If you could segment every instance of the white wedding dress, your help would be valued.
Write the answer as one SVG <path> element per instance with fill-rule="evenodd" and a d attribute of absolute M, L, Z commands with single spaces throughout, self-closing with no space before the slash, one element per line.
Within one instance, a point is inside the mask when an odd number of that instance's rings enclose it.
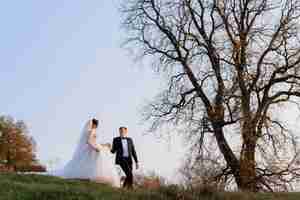
<path fill-rule="evenodd" d="M 117 172 L 117 170 L 114 164 L 114 160 L 113 155 L 108 147 L 100 145 L 96 143 L 96 132 L 92 133 L 89 129 L 89 122 L 87 122 L 83 128 L 79 142 L 71 160 L 67 163 L 63 169 L 54 172 L 53 175 L 65 178 L 72 179 L 88 179 L 93 181 L 100 182 L 108 183 L 115 187 L 120 187 L 120 178 Z M 101 146 L 99 152 L 96 151 L 94 147 L 98 146 L 97 147 Z"/>

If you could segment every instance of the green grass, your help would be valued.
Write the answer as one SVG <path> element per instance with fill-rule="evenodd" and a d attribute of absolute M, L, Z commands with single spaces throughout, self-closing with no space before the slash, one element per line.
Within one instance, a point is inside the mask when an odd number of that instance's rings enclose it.
<path fill-rule="evenodd" d="M 164 187 L 154 190 L 137 189 L 131 192 L 112 188 L 106 185 L 93 183 L 84 181 L 76 181 L 66 180 L 54 177 L 36 175 L 0 174 L 0 200 L 199 200 L 255 200 L 253 199 L 262 200 L 271 200 L 275 199 L 282 200 L 300 200 L 300 193 L 275 193 L 277 194 L 263 193 L 249 194 L 234 192 L 236 193 L 219 193 L 210 191 L 203 193 L 183 191 L 174 186 Z"/>

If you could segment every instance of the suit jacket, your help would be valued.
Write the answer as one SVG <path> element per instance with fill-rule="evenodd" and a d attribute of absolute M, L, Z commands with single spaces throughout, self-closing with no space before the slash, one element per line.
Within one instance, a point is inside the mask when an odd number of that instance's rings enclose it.
<path fill-rule="evenodd" d="M 111 150 L 112 153 L 116 153 L 116 158 L 115 163 L 120 165 L 123 160 L 123 152 L 122 139 L 121 137 L 117 137 L 113 139 L 112 149 Z M 137 155 L 135 149 L 134 144 L 132 139 L 128 137 L 124 138 L 127 139 L 128 147 L 129 161 L 131 165 L 132 163 L 132 156 L 136 163 L 138 162 Z"/>

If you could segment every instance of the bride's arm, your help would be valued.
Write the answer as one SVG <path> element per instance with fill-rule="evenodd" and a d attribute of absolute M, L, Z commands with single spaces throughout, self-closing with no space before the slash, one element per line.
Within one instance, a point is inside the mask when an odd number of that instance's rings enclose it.
<path fill-rule="evenodd" d="M 105 143 L 103 144 L 99 144 L 104 148 L 105 147 L 109 149 L 110 151 L 112 147 L 113 146 L 109 143 Z"/>
<path fill-rule="evenodd" d="M 92 122 L 90 121 L 88 129 L 88 134 L 89 134 L 87 143 L 94 149 L 99 152 L 101 149 L 102 148 L 101 145 L 99 145 L 96 143 L 94 137 L 93 139 L 92 126 Z"/>
<path fill-rule="evenodd" d="M 99 151 L 101 150 L 101 146 L 95 143 L 93 137 L 92 133 L 90 131 L 89 134 L 88 142 L 87 142 L 94 150 Z"/>

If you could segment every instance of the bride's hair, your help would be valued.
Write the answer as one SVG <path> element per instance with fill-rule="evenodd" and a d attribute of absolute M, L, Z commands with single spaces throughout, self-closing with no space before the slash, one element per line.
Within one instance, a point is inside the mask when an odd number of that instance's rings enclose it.
<path fill-rule="evenodd" d="M 99 122 L 97 119 L 93 118 L 92 121 L 92 125 L 94 125 L 97 129 Z"/>

